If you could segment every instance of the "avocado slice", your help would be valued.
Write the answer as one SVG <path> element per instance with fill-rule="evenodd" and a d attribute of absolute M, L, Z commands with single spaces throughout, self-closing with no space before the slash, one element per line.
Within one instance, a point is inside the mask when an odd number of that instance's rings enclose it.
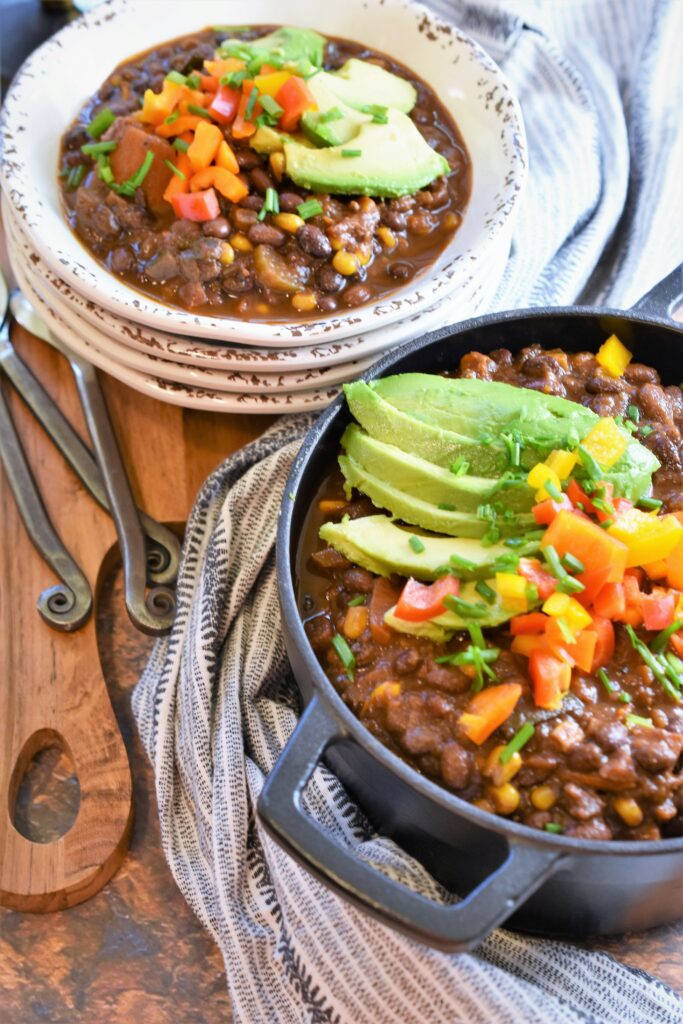
<path fill-rule="evenodd" d="M 375 506 L 386 509 L 396 517 L 431 531 L 454 537 L 483 537 L 490 525 L 489 521 L 472 513 L 444 510 L 399 490 L 388 482 L 367 471 L 354 459 L 347 455 L 339 455 L 338 462 L 345 479 L 347 492 L 354 487 L 370 498 Z M 533 515 L 521 513 L 510 520 L 499 518 L 497 522 L 502 537 L 517 536 L 536 527 Z"/>
<path fill-rule="evenodd" d="M 535 500 L 533 490 L 523 481 L 512 487 L 499 488 L 497 480 L 465 474 L 458 476 L 448 470 L 370 436 L 356 424 L 349 424 L 341 439 L 341 444 L 347 454 L 372 474 L 387 480 L 399 490 L 434 505 L 448 504 L 458 511 L 475 512 L 479 506 L 489 501 L 494 501 L 516 512 L 529 512 Z"/>
<path fill-rule="evenodd" d="M 442 576 L 451 556 L 455 556 L 473 564 L 473 569 L 452 568 L 463 579 L 483 579 L 492 574 L 494 563 L 500 558 L 510 557 L 511 549 L 500 542 L 485 548 L 476 538 L 437 537 L 417 532 L 409 527 L 397 525 L 389 516 L 379 514 L 354 519 L 346 518 L 341 522 L 326 522 L 319 530 L 320 537 L 354 563 L 378 575 L 388 576 L 394 573 L 422 580 L 434 580 Z M 533 555 L 540 547 L 540 541 L 532 541 L 514 550 L 516 555 L 525 556 Z M 409 540 L 411 536 L 418 536 L 424 549 L 417 553 L 411 546 Z"/>
<path fill-rule="evenodd" d="M 417 92 L 414 86 L 406 80 L 369 61 L 351 58 L 340 68 L 327 75 L 329 87 L 343 103 L 362 112 L 367 105 L 382 106 L 408 114 L 413 108 L 417 100 Z"/>
<path fill-rule="evenodd" d="M 326 38 L 311 29 L 289 26 L 282 26 L 274 31 L 257 39 L 249 41 L 237 38 L 225 40 L 220 47 L 221 55 L 252 59 L 258 57 L 263 59 L 262 63 L 267 63 L 269 56 L 279 63 L 294 63 L 300 60 L 307 62 L 315 68 L 322 68 Z"/>
<path fill-rule="evenodd" d="M 338 146 L 344 144 L 357 135 L 362 125 L 371 122 L 372 117 L 348 106 L 338 98 L 329 83 L 332 78 L 332 73 L 321 71 L 307 80 L 307 86 L 317 104 L 318 110 L 303 112 L 301 119 L 301 128 L 308 139 L 318 146 Z"/>
<path fill-rule="evenodd" d="M 464 617 L 455 612 L 449 610 L 433 619 L 416 622 L 398 618 L 395 613 L 395 606 L 386 613 L 384 619 L 385 624 L 396 631 L 432 640 L 438 643 L 447 642 L 455 632 L 467 630 L 467 625 L 476 622 L 483 628 L 498 626 L 519 613 L 503 607 L 500 596 L 496 593 L 496 600 L 490 605 L 486 604 L 476 590 L 474 582 L 468 582 L 461 585 L 459 597 L 480 609 L 481 615 L 475 618 Z M 495 591 L 495 579 L 487 579 L 487 584 Z"/>
<path fill-rule="evenodd" d="M 483 477 L 499 477 L 508 467 L 508 458 L 506 452 L 491 445 L 478 443 L 470 436 L 440 427 L 405 413 L 382 398 L 377 389 L 378 382 L 355 381 L 344 385 L 344 391 L 350 411 L 363 428 L 374 438 L 395 446 L 407 453 L 414 454 L 435 465 L 447 468 L 460 457 L 469 462 L 469 471 Z"/>
<path fill-rule="evenodd" d="M 413 193 L 450 170 L 447 160 L 431 148 L 407 115 L 397 110 L 388 110 L 387 124 L 367 123 L 363 124 L 348 146 L 335 146 L 314 150 L 293 141 L 286 141 L 284 145 L 287 175 L 299 186 L 314 191 L 382 197 L 395 197 Z"/>

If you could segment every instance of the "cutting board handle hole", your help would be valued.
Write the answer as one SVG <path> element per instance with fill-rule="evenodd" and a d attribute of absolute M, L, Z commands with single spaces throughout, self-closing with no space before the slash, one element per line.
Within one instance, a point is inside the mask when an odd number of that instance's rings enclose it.
<path fill-rule="evenodd" d="M 9 811 L 14 828 L 30 842 L 46 844 L 54 842 L 66 834 L 75 822 L 79 810 L 81 797 L 80 786 L 73 759 L 67 743 L 58 731 L 51 729 L 43 729 L 37 731 L 28 739 L 18 757 L 10 780 L 9 797 Z"/>

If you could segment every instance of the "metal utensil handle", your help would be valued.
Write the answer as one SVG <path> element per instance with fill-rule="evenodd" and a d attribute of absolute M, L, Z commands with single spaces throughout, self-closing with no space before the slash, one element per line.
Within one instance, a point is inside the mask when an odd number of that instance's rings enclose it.
<path fill-rule="evenodd" d="M 34 480 L 3 394 L 0 387 L 0 456 L 18 508 L 28 534 L 37 550 L 62 582 L 47 589 L 40 594 L 37 603 L 38 612 L 50 626 L 63 631 L 75 631 L 87 621 L 92 611 L 92 593 L 88 581 L 63 544 L 51 524 Z"/>
<path fill-rule="evenodd" d="M 105 401 L 94 366 L 69 352 L 69 357 L 85 416 L 106 490 L 122 553 L 124 576 L 124 592 L 127 611 L 134 625 L 143 632 L 153 635 L 160 635 L 169 631 L 173 621 L 175 602 L 173 593 L 165 587 L 155 587 L 145 596 L 146 583 L 145 574 L 145 539 Z"/>
<path fill-rule="evenodd" d="M 110 512 L 109 502 L 100 470 L 94 458 L 64 415 L 9 342 L 6 348 L 0 346 L 0 365 L 17 391 L 91 495 L 105 511 Z M 147 564 L 148 574 L 154 583 L 170 586 L 176 578 L 180 554 L 180 543 L 173 533 L 143 512 L 138 512 L 145 533 L 159 550 L 148 552 Z M 155 563 L 150 566 L 151 557 Z"/>
<path fill-rule="evenodd" d="M 507 918 L 559 868 L 563 854 L 519 843 L 510 843 L 507 861 L 458 904 L 435 903 L 383 874 L 333 839 L 304 811 L 301 801 L 302 792 L 328 745 L 345 732 L 315 695 L 264 785 L 258 804 L 259 815 L 264 825 L 287 851 L 321 880 L 383 921 L 419 940 L 449 951 L 462 951 L 474 947 Z"/>
<path fill-rule="evenodd" d="M 679 264 L 672 272 L 659 282 L 632 307 L 631 311 L 653 315 L 659 318 L 664 317 L 671 317 L 677 306 L 683 298 L 683 264 Z"/>

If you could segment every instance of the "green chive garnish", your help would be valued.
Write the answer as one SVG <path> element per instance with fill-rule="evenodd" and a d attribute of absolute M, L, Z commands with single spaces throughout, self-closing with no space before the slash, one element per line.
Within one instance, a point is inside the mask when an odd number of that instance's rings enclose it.
<path fill-rule="evenodd" d="M 562 494 L 552 480 L 548 479 L 543 485 L 545 490 L 553 500 L 558 501 L 562 501 Z"/>
<path fill-rule="evenodd" d="M 564 829 L 562 825 L 558 823 L 550 822 L 546 823 L 544 827 L 546 831 L 552 834 L 559 834 L 563 833 Z"/>
<path fill-rule="evenodd" d="M 263 221 L 267 213 L 276 214 L 279 212 L 279 196 L 276 190 L 271 187 L 267 187 L 265 195 L 264 202 L 258 215 L 258 220 Z"/>
<path fill-rule="evenodd" d="M 255 85 L 251 90 L 245 111 L 244 118 L 245 121 L 251 121 L 259 94 L 259 89 Z"/>
<path fill-rule="evenodd" d="M 376 104 L 368 104 L 361 107 L 362 112 L 371 115 L 373 122 L 383 124 L 388 123 L 388 107 Z"/>
<path fill-rule="evenodd" d="M 548 545 L 543 548 L 543 554 L 552 574 L 557 578 L 562 578 L 567 575 L 563 567 L 556 549 L 552 545 Z"/>
<path fill-rule="evenodd" d="M 505 539 L 503 543 L 507 546 L 513 548 L 522 546 L 525 542 L 524 538 L 518 537 L 510 537 Z"/>
<path fill-rule="evenodd" d="M 235 89 L 239 89 L 245 80 L 250 76 L 246 69 L 236 71 L 230 72 L 224 75 L 220 79 L 220 85 Z"/>
<path fill-rule="evenodd" d="M 355 657 L 345 638 L 339 634 L 335 634 L 331 642 L 345 669 L 350 680 L 353 681 L 354 677 L 355 663 Z"/>
<path fill-rule="evenodd" d="M 175 84 L 186 86 L 188 83 L 187 77 L 176 70 L 172 70 L 166 74 L 166 79 Z"/>
<path fill-rule="evenodd" d="M 489 605 L 494 603 L 496 599 L 496 592 L 484 581 L 480 580 L 475 585 L 475 590 Z"/>
<path fill-rule="evenodd" d="M 455 595 L 446 595 L 443 600 L 444 605 L 450 610 L 464 618 L 482 618 L 487 614 L 488 610 L 486 605 L 479 603 L 473 604 Z"/>
<path fill-rule="evenodd" d="M 461 457 L 450 465 L 450 472 L 457 476 L 465 475 L 468 472 L 470 465 L 468 461 Z"/>
<path fill-rule="evenodd" d="M 572 554 L 568 552 L 562 557 L 561 561 L 565 568 L 571 572 L 577 573 L 581 573 L 585 572 L 585 566 L 581 561 Z"/>
<path fill-rule="evenodd" d="M 186 180 L 186 175 L 177 167 L 169 160 L 165 159 L 164 164 L 171 170 L 173 174 L 180 178 L 182 180 Z"/>
<path fill-rule="evenodd" d="M 585 585 L 578 580 L 570 576 L 566 575 L 558 580 L 556 588 L 560 592 L 571 595 L 571 594 L 580 593 L 585 590 Z"/>
<path fill-rule="evenodd" d="M 197 72 L 192 72 L 187 78 L 187 87 L 195 91 L 200 89 L 201 85 L 201 79 Z"/>
<path fill-rule="evenodd" d="M 625 691 L 621 691 L 619 694 L 619 698 L 620 702 L 627 704 L 631 702 L 632 699 L 630 694 Z"/>
<path fill-rule="evenodd" d="M 654 428 L 652 426 L 645 424 L 640 429 L 641 436 L 645 438 L 649 436 L 650 434 L 654 432 Z"/>
<path fill-rule="evenodd" d="M 354 607 L 363 605 L 366 603 L 366 599 L 365 595 L 358 595 L 352 599 L 348 602 L 347 607 Z"/>
<path fill-rule="evenodd" d="M 683 618 L 674 622 L 669 626 L 664 629 L 655 636 L 650 645 L 651 650 L 657 654 L 661 654 L 665 649 L 671 637 L 683 627 Z"/>
<path fill-rule="evenodd" d="M 639 727 L 650 728 L 654 727 L 651 719 L 630 713 L 626 717 L 626 723 L 629 728 Z"/>
<path fill-rule="evenodd" d="M 208 120 L 211 120 L 211 115 L 209 111 L 203 107 L 196 104 L 192 104 L 188 103 L 187 106 L 188 113 L 195 115 Z"/>
<path fill-rule="evenodd" d="M 71 169 L 67 178 L 66 184 L 67 190 L 75 190 L 80 184 L 85 174 L 85 165 L 79 164 Z"/>
<path fill-rule="evenodd" d="M 582 445 L 578 445 L 578 451 L 580 460 L 589 478 L 593 480 L 600 480 L 604 473 L 595 459 Z"/>
<path fill-rule="evenodd" d="M 119 142 L 112 140 L 108 141 L 96 142 L 83 144 L 81 147 L 81 151 L 86 155 L 91 156 L 97 156 L 103 153 L 107 153 L 111 152 L 117 148 Z"/>
<path fill-rule="evenodd" d="M 472 641 L 475 646 L 483 650 L 487 649 L 487 645 L 483 634 L 482 629 L 479 623 L 467 623 L 467 629 L 470 635 Z"/>
<path fill-rule="evenodd" d="M 329 123 L 343 118 L 343 113 L 338 107 L 334 107 L 329 110 L 321 114 L 318 119 L 318 123 L 321 124 Z"/>
<path fill-rule="evenodd" d="M 450 565 L 457 569 L 466 572 L 471 572 L 475 571 L 477 567 L 475 563 L 456 554 L 452 554 L 449 558 Z"/>
<path fill-rule="evenodd" d="M 640 418 L 640 412 L 637 406 L 631 404 L 628 407 L 626 416 L 633 422 L 637 424 Z"/>
<path fill-rule="evenodd" d="M 323 208 L 321 203 L 318 200 L 312 199 L 298 205 L 297 211 L 303 220 L 306 220 L 323 213 Z"/>
<path fill-rule="evenodd" d="M 175 110 L 173 113 L 164 119 L 164 124 L 171 124 L 178 120 L 180 116 L 179 110 Z"/>
<path fill-rule="evenodd" d="M 630 624 L 626 624 L 626 631 L 630 639 L 632 646 L 652 672 L 655 677 L 670 698 L 679 703 L 681 699 L 677 690 L 671 682 L 666 663 L 662 664 L 658 656 L 653 654 L 644 642 L 640 640 Z"/>
<path fill-rule="evenodd" d="M 513 738 L 508 742 L 501 752 L 499 758 L 499 762 L 504 765 L 509 762 L 513 755 L 524 747 L 529 741 L 535 733 L 535 727 L 533 723 L 529 722 L 525 722 L 520 728 Z"/>
<path fill-rule="evenodd" d="M 442 502 L 437 505 L 439 510 L 450 511 L 455 511 L 455 505 L 448 503 Z"/>
<path fill-rule="evenodd" d="M 142 163 L 134 174 L 130 178 L 126 184 L 130 184 L 135 189 L 141 186 L 149 171 L 154 160 L 154 153 L 150 150 L 148 150 Z"/>
<path fill-rule="evenodd" d="M 183 152 L 187 152 L 189 148 L 189 143 L 177 137 L 172 144 L 173 148 L 179 151 Z"/>
<path fill-rule="evenodd" d="M 604 668 L 600 668 L 597 673 L 599 679 L 609 694 L 616 693 L 619 688 L 617 684 L 610 680 Z"/>
<path fill-rule="evenodd" d="M 637 502 L 637 506 L 641 509 L 649 511 L 652 510 L 657 510 L 661 507 L 663 503 L 661 500 L 650 497 L 641 497 Z"/>
<path fill-rule="evenodd" d="M 362 156 L 362 150 L 358 149 L 341 149 L 341 156 L 344 158 L 354 158 Z"/>
<path fill-rule="evenodd" d="M 284 110 L 276 101 L 273 97 L 267 94 L 263 94 L 260 98 L 261 105 L 264 111 L 277 120 L 281 117 L 284 112 Z"/>
<path fill-rule="evenodd" d="M 100 137 L 110 126 L 115 121 L 115 115 L 107 106 L 97 114 L 86 128 L 86 132 L 91 138 L 96 139 Z"/>
<path fill-rule="evenodd" d="M 425 550 L 425 546 L 423 542 L 415 535 L 411 535 L 409 538 L 409 543 L 412 549 L 416 553 L 421 553 Z"/>

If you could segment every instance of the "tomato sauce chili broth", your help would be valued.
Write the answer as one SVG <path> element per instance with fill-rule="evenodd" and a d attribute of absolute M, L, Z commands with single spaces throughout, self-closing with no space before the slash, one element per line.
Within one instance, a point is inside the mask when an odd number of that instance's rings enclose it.
<path fill-rule="evenodd" d="M 605 673 L 618 685 L 609 693 L 599 678 L 574 668 L 570 691 L 558 712 L 535 707 L 525 658 L 511 652 L 510 625 L 484 630 L 489 643 L 501 651 L 493 667 L 498 681 L 520 683 L 523 693 L 512 716 L 478 747 L 459 731 L 457 721 L 471 697 L 472 678 L 455 665 L 438 663 L 439 657 L 466 649 L 469 636 L 459 632 L 445 645 L 393 631 L 383 625 L 383 614 L 395 603 L 406 579 L 396 576 L 382 578 L 352 564 L 317 537 L 323 521 L 369 515 L 377 511 L 368 499 L 355 493 L 350 503 L 345 501 L 341 474 L 334 470 L 323 485 L 309 515 L 301 543 L 298 568 L 298 597 L 307 635 L 324 671 L 343 699 L 374 736 L 421 773 L 478 806 L 531 827 L 587 839 L 657 839 L 683 835 L 683 707 L 669 698 L 632 646 L 624 627 L 615 623 L 616 647 Z M 608 379 L 599 373 L 594 355 L 547 352 L 535 345 L 514 356 L 506 350 L 465 355 L 455 376 L 472 376 L 542 390 L 582 403 L 601 415 L 624 415 L 630 405 L 638 407 L 643 441 L 663 463 L 654 480 L 654 492 L 669 512 L 683 509 L 683 394 L 678 386 L 662 387 L 655 369 L 633 363 L 619 380 Z M 342 633 L 348 609 L 362 600 L 370 615 L 360 635 L 347 640 L 355 658 L 354 679 L 350 680 L 332 644 L 333 635 Z M 536 731 L 518 755 L 503 765 L 499 760 L 501 746 L 513 739 L 523 722 L 533 722 Z M 651 720 L 652 728 L 627 727 L 627 714 Z M 321 499 L 339 504 L 335 511 L 322 512 L 317 504 Z"/>
<path fill-rule="evenodd" d="M 81 145 L 93 141 L 84 128 L 102 108 L 109 108 L 122 121 L 138 110 L 146 88 L 159 93 L 169 72 L 191 73 L 211 57 L 226 34 L 208 30 L 161 45 L 118 66 L 86 104 L 63 137 L 60 164 L 62 198 L 71 227 L 97 260 L 133 287 L 165 303 L 201 313 L 264 321 L 318 318 L 385 298 L 435 261 L 461 223 L 471 190 L 471 168 L 466 147 L 456 125 L 431 88 L 397 61 L 357 43 L 340 39 L 327 40 L 325 69 L 336 69 L 351 57 L 369 60 L 413 83 L 419 96 L 411 117 L 426 140 L 447 159 L 452 172 L 413 195 L 384 201 L 361 197 L 322 195 L 304 191 L 285 177 L 278 182 L 265 155 L 256 153 L 247 140 L 234 140 L 227 125 L 224 134 L 236 156 L 249 194 L 236 205 L 217 193 L 221 211 L 215 219 L 202 224 L 175 217 L 169 202 L 158 202 L 151 211 L 140 188 L 131 198 L 115 194 L 90 166 L 80 182 L 78 169 L 84 162 Z M 318 198 L 324 213 L 311 217 L 294 235 L 277 226 L 270 213 L 260 222 L 257 217 L 269 187 L 277 190 L 280 212 L 296 212 L 301 203 Z M 336 247 L 368 249 L 371 260 L 348 277 L 338 272 L 332 264 Z M 173 159 L 177 154 L 164 139 L 152 136 L 157 157 Z M 307 310 L 292 302 L 292 294 L 304 290 L 315 295 L 315 305 Z M 235 241 L 234 258 L 228 267 L 221 260 L 225 241 Z M 273 26 L 260 26 L 239 36 L 247 41 L 271 31 Z M 116 137 L 116 123 L 103 137 Z M 77 170 L 76 186 L 68 174 Z"/>

